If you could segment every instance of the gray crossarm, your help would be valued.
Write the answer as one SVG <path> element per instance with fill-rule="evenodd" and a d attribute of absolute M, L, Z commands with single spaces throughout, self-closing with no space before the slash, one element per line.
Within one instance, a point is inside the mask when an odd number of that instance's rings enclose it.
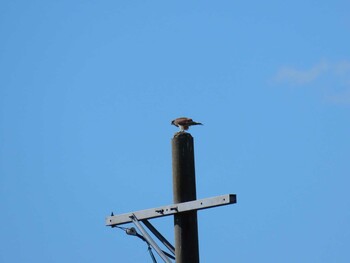
<path fill-rule="evenodd" d="M 227 205 L 236 203 L 236 194 L 228 194 L 224 195 L 202 199 L 186 202 L 174 204 L 133 212 L 118 215 L 110 216 L 106 218 L 106 226 L 114 226 L 132 222 L 131 216 L 135 215 L 137 219 L 141 221 L 145 219 L 149 219 L 166 216 L 173 215 L 177 213 L 185 212 L 195 210 L 200 210 L 214 207 L 219 206 Z"/>

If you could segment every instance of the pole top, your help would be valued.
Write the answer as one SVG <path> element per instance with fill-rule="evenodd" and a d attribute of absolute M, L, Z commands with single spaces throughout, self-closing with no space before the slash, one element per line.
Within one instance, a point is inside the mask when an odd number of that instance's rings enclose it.
<path fill-rule="evenodd" d="M 181 132 L 178 132 L 174 134 L 174 138 L 184 139 L 188 138 L 187 139 L 193 138 L 191 134 L 187 132 L 179 131 Z"/>

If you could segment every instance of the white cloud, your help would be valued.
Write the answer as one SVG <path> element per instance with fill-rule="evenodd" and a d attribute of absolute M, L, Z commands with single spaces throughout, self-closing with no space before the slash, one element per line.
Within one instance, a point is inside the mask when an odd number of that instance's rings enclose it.
<path fill-rule="evenodd" d="M 324 62 L 320 62 L 314 66 L 310 69 L 306 70 L 300 70 L 293 68 L 289 67 L 285 67 L 279 70 L 275 77 L 275 80 L 279 82 L 288 82 L 292 84 L 304 84 L 309 83 L 315 80 L 322 74 L 328 71 L 330 67 L 329 67 L 328 63 Z"/>
<path fill-rule="evenodd" d="M 339 93 L 335 93 L 327 96 L 327 100 L 328 100 L 335 104 L 342 105 L 350 105 L 350 89 L 344 91 Z"/>
<path fill-rule="evenodd" d="M 295 86 L 309 86 L 311 85 L 321 87 L 318 92 L 324 92 L 326 94 L 326 99 L 336 104 L 345 104 L 350 105 L 350 61 L 343 61 L 333 63 L 322 61 L 307 69 L 303 70 L 290 67 L 284 67 L 279 70 L 273 78 L 275 82 L 280 84 L 283 83 Z M 323 81 L 320 81 L 321 77 Z"/>
<path fill-rule="evenodd" d="M 340 75 L 346 74 L 350 74 L 350 62 L 348 61 L 342 61 L 337 63 L 333 66 L 335 73 L 336 73 Z"/>

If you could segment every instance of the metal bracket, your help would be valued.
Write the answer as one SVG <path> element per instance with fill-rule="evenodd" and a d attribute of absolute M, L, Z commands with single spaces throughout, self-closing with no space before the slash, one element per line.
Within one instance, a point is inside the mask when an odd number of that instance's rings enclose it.
<path fill-rule="evenodd" d="M 146 227 L 168 248 L 171 253 L 175 255 L 175 248 L 166 239 L 147 219 L 150 219 L 160 217 L 167 216 L 190 211 L 194 211 L 220 206 L 232 204 L 236 203 L 236 194 L 227 194 L 219 196 L 180 203 L 154 208 L 117 215 L 112 215 L 106 218 L 106 225 L 113 227 L 123 224 L 129 223 L 133 223 L 140 232 L 141 232 L 142 236 L 138 234 L 133 228 L 126 230 L 127 234 L 139 236 L 151 246 L 166 263 L 173 263 L 169 258 L 175 259 L 172 255 L 162 250 L 147 232 L 142 225 L 142 221 Z"/>
<path fill-rule="evenodd" d="M 164 245 L 171 251 L 174 256 L 175 254 L 175 249 L 169 241 L 153 226 L 149 221 L 145 219 L 146 220 L 142 220 L 142 221 L 149 230 L 160 240 L 163 244 Z"/>
<path fill-rule="evenodd" d="M 131 217 L 130 215 L 130 218 L 135 225 L 142 234 L 144 238 L 149 245 L 153 247 L 160 257 L 167 263 L 172 263 L 172 262 L 165 254 L 157 244 L 151 237 L 143 227 L 137 218 L 133 213 Z"/>
<path fill-rule="evenodd" d="M 117 215 L 110 216 L 106 218 L 106 226 L 114 226 L 133 222 L 131 218 L 132 216 L 136 216 L 137 219 L 141 221 L 148 219 L 172 215 L 193 210 L 200 210 L 209 208 L 219 206 L 227 205 L 236 203 L 236 194 L 227 194 L 224 195 L 192 201 L 163 206 L 161 207 L 155 208 Z"/>

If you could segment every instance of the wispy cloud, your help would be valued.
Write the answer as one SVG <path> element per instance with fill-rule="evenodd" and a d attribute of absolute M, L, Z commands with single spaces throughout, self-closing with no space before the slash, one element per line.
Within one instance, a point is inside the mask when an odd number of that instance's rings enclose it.
<path fill-rule="evenodd" d="M 348 61 L 341 61 L 343 62 L 339 62 L 335 64 L 334 64 L 333 68 L 334 68 L 335 73 L 342 75 L 343 74 L 349 74 L 350 72 L 350 62 Z"/>
<path fill-rule="evenodd" d="M 342 92 L 332 94 L 327 96 L 327 99 L 333 103 L 335 104 L 342 105 L 350 105 L 350 89 L 347 90 Z"/>
<path fill-rule="evenodd" d="M 324 62 L 315 65 L 311 68 L 306 70 L 301 70 L 289 67 L 284 67 L 280 69 L 277 73 L 274 79 L 278 82 L 288 82 L 292 84 L 305 84 L 311 82 L 315 80 L 322 74 L 328 71 L 329 67 L 328 63 Z"/>
<path fill-rule="evenodd" d="M 336 104 L 346 104 L 350 105 L 350 61 L 343 61 L 332 63 L 326 61 L 322 61 L 307 69 L 299 69 L 291 67 L 283 67 L 277 71 L 273 79 L 275 83 L 281 84 L 283 83 L 295 86 L 322 86 L 322 90 L 325 94 L 326 99 Z"/>

